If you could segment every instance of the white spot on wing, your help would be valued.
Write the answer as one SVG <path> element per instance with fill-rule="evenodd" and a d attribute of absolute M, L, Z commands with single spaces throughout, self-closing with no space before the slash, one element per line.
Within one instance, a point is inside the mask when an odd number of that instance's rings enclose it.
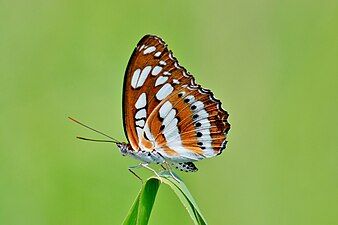
<path fill-rule="evenodd" d="M 212 126 L 211 125 L 208 119 L 206 118 L 203 119 L 198 121 L 200 124 L 201 122 L 201 127 L 198 129 L 208 129 Z"/>
<path fill-rule="evenodd" d="M 152 52 L 156 50 L 157 49 L 153 46 L 149 46 L 151 47 L 146 48 L 143 52 L 144 55 Z"/>
<path fill-rule="evenodd" d="M 134 88 L 138 87 L 137 86 L 137 82 L 139 78 L 141 70 L 140 69 L 136 69 L 133 74 L 131 81 L 131 86 Z"/>
<path fill-rule="evenodd" d="M 159 114 L 161 118 L 164 118 L 167 114 L 172 108 L 172 104 L 168 101 L 167 101 L 160 107 L 159 112 Z"/>
<path fill-rule="evenodd" d="M 155 142 L 155 139 L 150 130 L 148 124 L 146 124 L 144 128 L 144 131 L 147 137 L 152 143 L 153 145 L 157 144 Z"/>
<path fill-rule="evenodd" d="M 161 52 L 157 52 L 153 55 L 156 57 L 159 57 L 161 54 Z"/>
<path fill-rule="evenodd" d="M 172 74 L 170 72 L 166 71 L 162 73 L 164 74 L 163 75 L 171 76 L 170 75 Z"/>
<path fill-rule="evenodd" d="M 166 65 L 166 62 L 161 60 L 159 63 L 159 64 L 163 66 Z"/>
<path fill-rule="evenodd" d="M 146 118 L 146 110 L 144 109 L 142 109 L 136 112 L 138 113 L 135 114 L 135 118 L 137 119 Z"/>
<path fill-rule="evenodd" d="M 157 75 L 161 72 L 162 68 L 163 67 L 157 66 L 155 66 L 152 71 L 152 75 L 156 76 Z"/>
<path fill-rule="evenodd" d="M 160 85 L 165 83 L 168 79 L 168 77 L 159 76 L 156 81 L 155 83 L 155 87 L 159 86 Z"/>
<path fill-rule="evenodd" d="M 176 110 L 175 109 L 171 109 L 170 111 L 165 117 L 162 123 L 165 127 L 167 127 L 171 121 L 175 118 L 176 114 Z"/>
<path fill-rule="evenodd" d="M 140 52 L 145 46 L 144 43 L 139 49 Z"/>
<path fill-rule="evenodd" d="M 195 101 L 195 97 L 193 95 L 189 95 L 184 98 L 189 100 L 188 103 L 190 104 Z"/>
<path fill-rule="evenodd" d="M 145 124 L 145 120 L 142 119 L 137 121 L 134 123 L 138 126 L 143 128 Z"/>
<path fill-rule="evenodd" d="M 169 53 L 169 57 L 171 60 L 175 60 L 174 59 L 171 52 Z"/>
<path fill-rule="evenodd" d="M 175 79 L 173 79 L 173 83 L 178 84 L 180 84 L 179 80 Z"/>
<path fill-rule="evenodd" d="M 199 110 L 196 114 L 198 115 L 198 119 L 205 118 L 207 118 L 209 115 L 207 111 L 203 109 L 201 110 Z"/>
<path fill-rule="evenodd" d="M 199 110 L 204 108 L 204 106 L 203 102 L 199 101 L 194 102 L 191 106 L 191 107 L 195 106 L 196 107 L 195 111 L 199 111 Z"/>
<path fill-rule="evenodd" d="M 179 69 L 180 67 L 177 62 L 174 62 L 174 66 Z"/>
<path fill-rule="evenodd" d="M 141 136 L 142 138 L 143 129 L 139 127 L 136 127 L 137 136 L 139 137 L 139 140 Z"/>
<path fill-rule="evenodd" d="M 174 89 L 171 84 L 167 83 L 164 85 L 163 85 L 161 89 L 156 93 L 156 97 L 158 100 L 162 100 L 164 99 L 173 92 Z"/>
<path fill-rule="evenodd" d="M 146 93 L 142 93 L 139 97 L 135 104 L 135 106 L 137 109 L 144 108 L 146 105 Z"/>
<path fill-rule="evenodd" d="M 186 77 L 190 77 L 190 75 L 188 75 L 184 70 L 183 75 Z"/>
<path fill-rule="evenodd" d="M 137 83 L 136 87 L 141 87 L 143 85 L 147 78 L 149 74 L 152 67 L 150 66 L 146 66 L 142 71 L 139 77 L 139 79 Z"/>
<path fill-rule="evenodd" d="M 162 132 L 166 137 L 167 136 L 168 136 L 168 139 L 167 138 L 167 137 L 166 138 L 167 140 L 171 137 L 169 137 L 170 134 L 175 133 L 174 136 L 177 132 L 178 135 L 178 128 L 177 126 L 178 120 L 179 119 L 175 118 L 174 119 L 170 121 L 166 121 L 169 122 Z"/>

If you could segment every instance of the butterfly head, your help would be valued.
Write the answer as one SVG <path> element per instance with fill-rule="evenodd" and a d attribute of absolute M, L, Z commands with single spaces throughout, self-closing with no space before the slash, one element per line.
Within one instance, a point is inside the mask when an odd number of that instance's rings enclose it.
<path fill-rule="evenodd" d="M 128 154 L 129 147 L 130 149 L 130 144 L 123 142 L 117 142 L 116 144 L 120 151 L 123 156 L 124 156 Z"/>

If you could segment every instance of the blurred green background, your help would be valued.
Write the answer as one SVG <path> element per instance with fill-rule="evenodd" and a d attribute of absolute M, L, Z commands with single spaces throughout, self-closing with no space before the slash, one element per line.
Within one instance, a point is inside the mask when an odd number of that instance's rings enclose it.
<path fill-rule="evenodd" d="M 181 174 L 210 224 L 253 225 L 285 225 L 338 224 L 337 128 L 338 68 L 338 1 L 267 1 L 177 1 L 11 1 L 0 1 L 0 217 L 0 225 L 120 224 L 130 207 L 140 187 L 140 183 L 128 172 L 127 167 L 138 163 L 131 158 L 123 158 L 114 145 L 77 141 L 74 136 L 100 137 L 68 121 L 66 116 L 73 116 L 121 140 L 125 140 L 122 124 L 121 102 L 123 75 L 132 50 L 143 35 L 148 33 L 160 35 L 168 44 L 182 64 L 190 71 L 203 86 L 212 89 L 229 113 L 231 126 L 228 147 L 221 156 L 198 163 L 199 173 Z M 163 186 L 160 190 L 149 224 L 191 224 L 190 218 L 169 188 Z M 150 174 L 146 171 L 138 171 L 146 177 Z"/>

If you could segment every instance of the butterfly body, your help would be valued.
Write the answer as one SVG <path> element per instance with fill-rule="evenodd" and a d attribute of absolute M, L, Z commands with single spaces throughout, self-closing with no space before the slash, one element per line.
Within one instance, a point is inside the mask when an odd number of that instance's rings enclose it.
<path fill-rule="evenodd" d="M 142 150 L 136 151 L 133 149 L 132 148 L 130 144 L 126 143 L 117 143 L 117 147 L 118 146 L 120 150 L 122 155 L 125 156 L 127 155 L 131 157 L 146 163 L 152 163 L 161 164 L 165 162 L 165 160 L 159 153 L 155 151 L 150 151 L 152 152 Z"/>
<path fill-rule="evenodd" d="M 144 163 L 150 164 L 154 163 L 158 164 L 162 164 L 166 162 L 166 159 L 159 153 L 155 151 L 150 152 L 146 151 L 136 151 L 132 149 L 130 144 L 121 142 L 122 143 L 117 143 L 118 148 L 119 147 L 120 151 L 123 156 L 127 156 L 127 155 Z M 190 172 L 194 172 L 198 170 L 196 166 L 191 162 L 186 162 L 182 163 L 182 162 L 177 163 L 173 162 L 170 160 L 167 161 L 176 168 L 182 171 Z"/>
<path fill-rule="evenodd" d="M 129 143 L 120 147 L 122 154 L 127 155 L 147 163 L 171 163 L 176 167 L 186 171 L 197 170 L 192 162 L 219 155 L 226 146 L 226 136 L 230 128 L 228 121 L 228 113 L 222 109 L 220 101 L 215 98 L 212 92 L 195 83 L 195 79 L 184 67 L 180 66 L 177 60 L 161 38 L 151 35 L 146 35 L 138 43 L 129 61 L 124 78 L 123 93 L 123 104 L 124 130 Z"/>

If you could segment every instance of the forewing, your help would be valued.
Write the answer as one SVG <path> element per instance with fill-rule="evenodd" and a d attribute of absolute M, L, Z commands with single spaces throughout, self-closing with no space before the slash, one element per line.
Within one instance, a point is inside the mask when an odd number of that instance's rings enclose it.
<path fill-rule="evenodd" d="M 177 73 L 177 70 L 175 66 L 176 60 L 171 59 L 171 54 L 162 40 L 156 36 L 146 35 L 140 41 L 137 45 L 129 61 L 125 75 L 123 91 L 123 105 L 124 127 L 125 133 L 134 150 L 139 150 L 141 145 L 143 149 L 151 151 L 154 147 L 154 143 L 150 141 L 152 134 L 145 128 L 145 124 L 148 117 L 160 102 L 170 93 L 172 86 L 164 85 L 169 82 L 173 82 L 171 75 Z M 183 79 L 178 76 L 177 79 Z"/>

